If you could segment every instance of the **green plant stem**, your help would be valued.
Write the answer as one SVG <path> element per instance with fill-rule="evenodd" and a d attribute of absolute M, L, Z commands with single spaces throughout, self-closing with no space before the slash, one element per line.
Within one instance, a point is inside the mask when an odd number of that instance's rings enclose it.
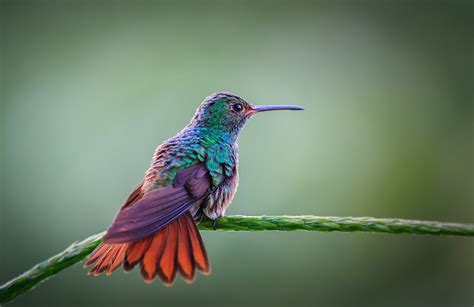
<path fill-rule="evenodd" d="M 474 224 L 444 223 L 439 222 L 397 219 L 382 219 L 367 217 L 321 217 L 309 215 L 305 216 L 229 216 L 220 219 L 216 231 L 311 231 L 330 232 L 334 231 L 343 232 L 374 232 L 392 234 L 408 234 L 454 236 L 474 236 Z M 104 232 L 91 236 L 81 241 L 76 241 L 60 253 L 34 266 L 34 267 L 4 284 L 0 288 L 0 304 L 6 303 L 18 296 L 32 289 L 61 271 L 83 260 L 101 241 Z M 201 230 L 213 230 L 211 222 L 207 220 L 198 225 Z"/>

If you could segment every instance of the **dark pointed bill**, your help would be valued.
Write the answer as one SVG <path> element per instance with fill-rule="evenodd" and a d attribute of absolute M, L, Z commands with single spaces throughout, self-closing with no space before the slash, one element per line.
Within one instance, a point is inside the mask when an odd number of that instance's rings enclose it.
<path fill-rule="evenodd" d="M 259 106 L 254 106 L 253 109 L 256 112 L 262 112 L 280 110 L 303 110 L 305 109 L 301 107 L 296 105 L 263 105 Z"/>

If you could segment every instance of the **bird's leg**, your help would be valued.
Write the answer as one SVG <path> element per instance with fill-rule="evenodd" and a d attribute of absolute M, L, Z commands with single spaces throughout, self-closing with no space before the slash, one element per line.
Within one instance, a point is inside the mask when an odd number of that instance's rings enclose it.
<path fill-rule="evenodd" d="M 212 226 L 214 230 L 217 230 L 219 218 L 217 216 L 216 218 L 212 220 Z"/>

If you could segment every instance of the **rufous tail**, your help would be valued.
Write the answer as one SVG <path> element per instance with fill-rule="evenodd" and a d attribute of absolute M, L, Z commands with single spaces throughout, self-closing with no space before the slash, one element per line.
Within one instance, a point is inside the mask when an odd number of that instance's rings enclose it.
<path fill-rule="evenodd" d="M 90 254 L 84 267 L 91 266 L 89 273 L 97 276 L 104 272 L 108 275 L 112 274 L 123 263 L 124 271 L 131 271 L 139 262 L 141 267 L 141 274 L 146 282 L 150 284 L 157 275 L 167 287 L 172 285 L 178 272 L 187 283 L 192 283 L 195 277 L 196 269 L 206 275 L 210 274 L 210 266 L 205 248 L 199 232 L 190 213 L 186 212 L 169 224 L 157 232 L 149 236 L 137 241 L 129 243 L 120 243 L 114 244 L 102 243 Z"/>

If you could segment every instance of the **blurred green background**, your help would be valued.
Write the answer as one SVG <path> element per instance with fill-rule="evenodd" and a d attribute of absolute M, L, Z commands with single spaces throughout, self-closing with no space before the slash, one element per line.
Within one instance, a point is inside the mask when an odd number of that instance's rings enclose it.
<path fill-rule="evenodd" d="M 241 187 L 228 214 L 301 214 L 392 217 L 465 222 L 474 222 L 474 173 L 473 46 L 474 6 L 472 1 L 270 2 L 161 3 L 149 2 L 2 1 L 1 79 L 1 255 L 0 283 L 59 251 L 72 242 L 106 228 L 129 191 L 140 181 L 156 146 L 187 124 L 201 100 L 213 91 L 232 91 L 256 104 L 290 103 L 303 105 L 307 111 L 261 114 L 249 123 L 240 138 Z M 213 268 L 211 277 L 199 276 L 192 287 L 179 280 L 169 289 L 156 282 L 149 286 L 143 283 L 137 270 L 127 275 L 117 272 L 111 277 L 91 278 L 78 264 L 14 302 L 11 306 L 202 306 L 283 306 L 288 305 L 353 306 L 471 306 L 474 302 L 474 243 L 468 238 L 342 233 L 204 233 L 204 237 Z"/>

